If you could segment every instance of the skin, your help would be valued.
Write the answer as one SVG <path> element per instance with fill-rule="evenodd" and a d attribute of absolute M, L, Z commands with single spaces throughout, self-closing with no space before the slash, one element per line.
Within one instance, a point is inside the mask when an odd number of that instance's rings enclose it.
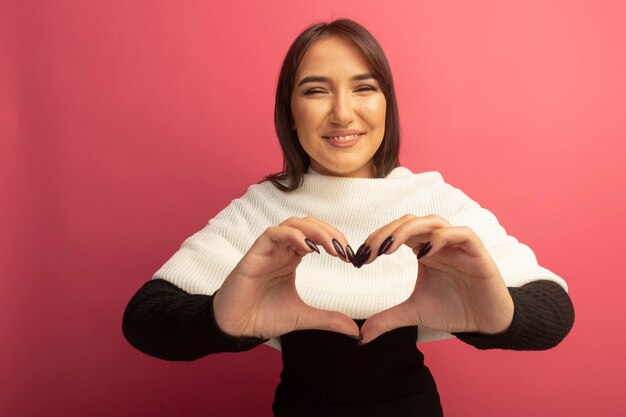
<path fill-rule="evenodd" d="M 495 334 L 508 330 L 513 318 L 514 305 L 502 276 L 480 239 L 469 227 L 452 225 L 438 215 L 420 216 L 406 215 L 373 232 L 364 243 L 375 249 L 365 263 L 375 262 L 379 247 L 388 236 L 393 236 L 394 242 L 382 256 L 389 256 L 402 245 L 408 245 L 417 255 L 426 242 L 432 242 L 432 248 L 419 261 L 418 274 L 414 290 L 406 301 L 370 317 L 361 328 L 362 343 L 367 343 L 386 332 L 400 327 L 417 325 L 450 332 L 476 332 L 486 334 Z"/>
<path fill-rule="evenodd" d="M 514 309 L 512 299 L 496 265 L 477 235 L 469 227 L 453 226 L 441 217 L 434 215 L 420 217 L 408 214 L 374 231 L 364 242 L 371 248 L 371 254 L 362 264 L 375 262 L 380 247 L 390 235 L 394 240 L 382 256 L 390 256 L 402 245 L 407 245 L 417 254 L 427 241 L 433 243 L 430 251 L 419 260 L 418 274 L 413 294 L 403 303 L 371 316 L 360 329 L 352 319 L 339 312 L 325 311 L 306 305 L 298 295 L 295 285 L 295 271 L 304 256 L 335 256 L 340 261 L 347 262 L 332 245 L 335 238 L 344 249 L 348 243 L 345 236 L 331 225 L 310 217 L 289 219 L 277 226 L 268 228 L 256 241 L 227 278 L 214 298 L 214 314 L 219 327 L 230 335 L 264 338 L 276 337 L 295 330 L 316 329 L 339 332 L 369 342 L 385 332 L 404 326 L 424 326 L 450 332 L 475 332 L 494 334 L 505 331 L 511 325 Z M 373 156 L 384 138 L 385 99 L 374 78 L 354 79 L 372 72 L 367 60 L 351 42 L 342 38 L 327 38 L 315 42 L 304 55 L 296 76 L 296 85 L 291 101 L 295 127 L 301 144 L 311 159 L 311 167 L 321 174 L 345 177 L 375 177 Z M 363 131 L 364 135 L 356 145 L 348 148 L 338 148 L 330 145 L 324 135 L 330 131 L 349 130 Z M 305 239 L 323 247 L 327 254 L 318 254 L 305 243 Z M 312 75 L 325 79 L 301 83 Z"/>
<path fill-rule="evenodd" d="M 343 38 L 333 37 L 320 40 L 311 45 L 303 57 L 296 74 L 296 87 L 292 96 L 291 107 L 300 143 L 309 156 L 312 168 L 320 174 L 345 177 L 374 177 L 374 168 L 372 158 L 382 142 L 385 130 L 386 100 L 375 78 L 358 79 L 359 77 L 373 72 L 369 62 L 352 42 Z M 356 130 L 364 133 L 359 142 L 354 146 L 347 148 L 338 148 L 331 145 L 325 134 L 344 130 Z M 311 77 L 322 77 L 326 80 L 305 82 Z"/>

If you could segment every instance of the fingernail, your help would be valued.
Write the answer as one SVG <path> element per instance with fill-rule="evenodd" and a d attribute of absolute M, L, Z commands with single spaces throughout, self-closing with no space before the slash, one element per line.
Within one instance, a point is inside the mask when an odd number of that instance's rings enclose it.
<path fill-rule="evenodd" d="M 367 245 L 362 255 L 362 257 L 360 261 L 360 268 L 368 260 L 371 254 L 371 248 L 368 246 Z"/>
<path fill-rule="evenodd" d="M 432 243 L 429 241 L 425 243 L 419 251 L 417 255 L 417 259 L 419 259 L 424 256 L 429 252 L 432 247 Z"/>
<path fill-rule="evenodd" d="M 390 236 L 386 238 L 381 245 L 378 251 L 377 256 L 381 256 L 382 254 L 386 253 L 392 244 L 394 240 L 393 236 Z"/>
<path fill-rule="evenodd" d="M 343 259 L 346 259 L 346 255 L 343 248 L 340 243 L 336 239 L 332 239 L 332 242 L 335 249 Z"/>
<path fill-rule="evenodd" d="M 347 245 L 346 247 L 347 257 L 348 261 L 355 265 L 355 255 L 350 245 Z"/>
<path fill-rule="evenodd" d="M 304 240 L 308 247 L 315 251 L 319 254 L 320 252 L 319 248 L 311 241 L 307 238 Z"/>
<path fill-rule="evenodd" d="M 361 244 L 357 250 L 356 255 L 356 259 L 358 259 L 364 249 L 367 245 L 364 243 L 362 244 Z"/>
<path fill-rule="evenodd" d="M 362 254 L 363 250 L 366 245 L 365 243 L 364 243 L 360 245 L 360 246 L 357 250 L 356 254 L 354 256 L 354 261 L 353 263 L 355 267 L 359 268 L 359 264 L 360 258 Z"/>
<path fill-rule="evenodd" d="M 362 336 L 345 335 L 346 336 L 352 339 L 356 340 L 360 342 L 362 340 Z"/>
<path fill-rule="evenodd" d="M 368 343 L 363 343 L 362 340 L 358 340 L 360 341 L 357 341 L 357 345 L 361 347 L 368 345 L 366 344 Z"/>
<path fill-rule="evenodd" d="M 359 268 L 363 266 L 365 262 L 369 259 L 369 257 L 371 254 L 371 250 L 369 246 L 364 244 L 364 245 L 360 250 L 360 254 L 358 251 L 357 254 L 357 268 Z"/>

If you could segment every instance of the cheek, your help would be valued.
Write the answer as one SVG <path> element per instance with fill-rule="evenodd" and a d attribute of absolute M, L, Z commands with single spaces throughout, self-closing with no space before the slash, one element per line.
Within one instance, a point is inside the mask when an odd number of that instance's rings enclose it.
<path fill-rule="evenodd" d="M 306 102 L 295 100 L 292 103 L 291 109 L 295 124 L 301 131 L 316 130 L 324 116 L 324 103 L 318 102 Z"/>
<path fill-rule="evenodd" d="M 298 106 L 297 102 L 292 102 L 291 107 L 291 111 L 294 122 L 294 127 L 299 126 L 301 123 L 302 115 L 302 111 L 300 107 L 301 106 Z"/>
<path fill-rule="evenodd" d="M 383 95 L 382 97 L 373 97 L 364 104 L 363 108 L 368 116 L 369 122 L 377 128 L 384 128 L 385 119 L 386 115 L 386 101 Z"/>

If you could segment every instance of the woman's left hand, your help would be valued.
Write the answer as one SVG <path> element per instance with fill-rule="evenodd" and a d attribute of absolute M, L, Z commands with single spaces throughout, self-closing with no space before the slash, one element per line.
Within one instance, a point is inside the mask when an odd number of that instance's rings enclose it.
<path fill-rule="evenodd" d="M 475 332 L 494 334 L 506 331 L 512 322 L 514 306 L 506 285 L 497 267 L 479 238 L 469 227 L 452 225 L 436 214 L 422 217 L 407 215 L 382 227 L 368 237 L 365 242 L 371 249 L 371 254 L 364 263 L 375 262 L 380 247 L 390 235 L 393 241 L 384 253 L 391 254 L 403 244 L 409 246 L 417 256 L 429 242 L 433 245 L 419 260 L 417 279 L 414 290 L 406 301 L 372 316 L 361 327 L 362 342 L 367 343 L 384 333 L 397 328 L 416 325 L 449 332 Z"/>

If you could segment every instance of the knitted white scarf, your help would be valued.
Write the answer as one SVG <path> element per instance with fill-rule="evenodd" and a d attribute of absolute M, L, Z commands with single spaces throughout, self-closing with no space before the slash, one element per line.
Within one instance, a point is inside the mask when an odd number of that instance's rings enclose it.
<path fill-rule="evenodd" d="M 306 174 L 303 185 L 292 193 L 281 192 L 268 181 L 250 186 L 242 197 L 234 200 L 201 230 L 184 241 L 180 249 L 155 273 L 154 278 L 165 279 L 191 294 L 213 294 L 257 238 L 269 226 L 277 225 L 292 216 L 299 217 L 310 216 L 329 223 L 345 234 L 350 245 L 356 250 L 369 234 L 384 225 L 408 213 L 418 216 L 437 214 L 456 226 L 461 225 L 469 226 L 481 239 L 509 287 L 517 287 L 534 280 L 545 279 L 557 282 L 567 290 L 566 282 L 552 272 L 539 266 L 532 251 L 505 232 L 493 214 L 480 206 L 461 191 L 446 183 L 438 172 L 413 173 L 405 167 L 397 167 L 384 179 L 334 177 L 321 175 L 311 170 Z M 354 319 L 362 319 L 402 302 L 409 296 L 414 287 L 418 264 L 415 256 L 408 247 L 404 246 L 390 256 L 382 256 L 373 263 L 358 269 L 329 255 L 310 254 L 304 257 L 296 272 L 296 287 L 303 301 L 314 307 L 342 312 Z M 453 337 L 448 333 L 426 328 L 419 328 L 418 342 L 443 339 Z M 280 350 L 277 338 L 267 343 Z"/>

